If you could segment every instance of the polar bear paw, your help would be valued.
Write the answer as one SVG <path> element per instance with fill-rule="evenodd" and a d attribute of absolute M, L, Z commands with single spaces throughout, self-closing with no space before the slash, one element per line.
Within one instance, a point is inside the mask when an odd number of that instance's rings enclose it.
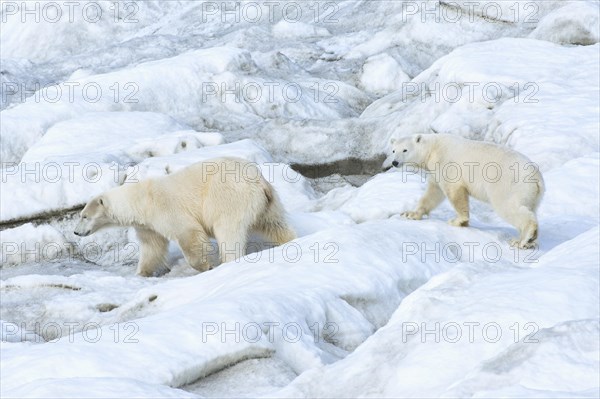
<path fill-rule="evenodd" d="M 448 221 L 448 224 L 452 226 L 461 227 L 468 227 L 469 225 L 469 221 L 468 219 L 458 218 L 458 217 Z"/>
<path fill-rule="evenodd" d="M 162 266 L 148 267 L 138 267 L 136 274 L 141 277 L 159 277 L 166 274 L 170 272 L 170 268 L 169 267 L 165 265 L 160 265 Z"/>
<path fill-rule="evenodd" d="M 420 220 L 423 218 L 423 214 L 419 212 L 415 211 L 408 211 L 401 213 L 401 216 L 407 219 L 414 220 Z"/>
<path fill-rule="evenodd" d="M 536 246 L 536 242 L 532 240 L 524 242 L 518 239 L 519 238 L 514 238 L 509 241 L 510 246 L 515 248 L 522 249 L 534 249 Z"/>

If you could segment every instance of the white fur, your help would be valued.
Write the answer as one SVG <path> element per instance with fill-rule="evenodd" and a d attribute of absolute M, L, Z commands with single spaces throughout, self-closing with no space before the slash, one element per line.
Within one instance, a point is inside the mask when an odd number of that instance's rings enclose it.
<path fill-rule="evenodd" d="M 273 188 L 263 177 L 256 165 L 238 158 L 218 158 L 192 165 L 171 175 L 125 185 L 111 190 L 91 200 L 81 212 L 81 219 L 75 230 L 76 234 L 84 236 L 91 234 L 101 228 L 113 225 L 135 227 L 141 246 L 141 252 L 137 273 L 144 276 L 160 274 L 166 267 L 166 254 L 169 240 L 177 241 L 190 265 L 200 271 L 208 270 L 207 249 L 211 249 L 210 238 L 217 238 L 222 262 L 229 262 L 243 255 L 249 231 L 255 229 L 269 240 L 279 245 L 295 238 L 295 234 L 286 223 L 283 209 Z"/>
<path fill-rule="evenodd" d="M 508 148 L 494 144 L 464 139 L 453 135 L 441 134 L 430 134 L 413 136 L 391 141 L 393 152 L 384 164 L 384 168 L 394 165 L 399 167 L 407 163 L 428 173 L 428 187 L 415 210 L 403 213 L 407 218 L 418 220 L 427 215 L 447 197 L 457 213 L 457 217 L 449 221 L 452 226 L 467 226 L 469 221 L 469 196 L 491 204 L 496 213 L 518 229 L 520 236 L 518 240 L 512 240 L 510 244 L 525 248 L 534 247 L 538 231 L 536 212 L 544 192 L 543 178 L 536 165 L 523 155 Z"/>

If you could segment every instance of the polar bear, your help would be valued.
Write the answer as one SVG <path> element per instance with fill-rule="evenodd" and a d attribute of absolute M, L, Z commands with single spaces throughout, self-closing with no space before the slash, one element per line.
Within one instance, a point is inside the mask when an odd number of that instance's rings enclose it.
<path fill-rule="evenodd" d="M 285 243 L 295 238 L 295 233 L 286 222 L 283 208 L 273 187 L 265 180 L 257 166 L 243 159 L 228 157 L 196 163 L 170 175 L 127 184 L 110 190 L 90 200 L 82 210 L 75 234 L 81 236 L 87 236 L 106 226 L 133 226 L 141 245 L 137 273 L 143 276 L 157 275 L 168 270 L 166 257 L 169 240 L 175 240 L 179 245 L 188 263 L 198 271 L 209 270 L 207 251 L 213 248 L 209 238 L 216 238 L 222 262 L 232 261 L 243 255 L 249 231 L 253 229 L 264 235 L 266 239 L 278 245 Z"/>
<path fill-rule="evenodd" d="M 427 134 L 410 136 L 391 141 L 392 153 L 384 163 L 384 169 L 406 165 L 426 172 L 428 179 L 428 186 L 416 209 L 402 214 L 409 219 L 419 220 L 439 205 L 446 196 L 458 215 L 448 223 L 455 226 L 469 226 L 469 196 L 490 204 L 499 216 L 518 229 L 520 235 L 518 239 L 511 240 L 511 245 L 521 248 L 534 248 L 538 233 L 536 211 L 544 193 L 544 182 L 541 174 L 536 165 L 523 155 L 508 148 L 494 144 L 470 140 L 447 134 Z"/>

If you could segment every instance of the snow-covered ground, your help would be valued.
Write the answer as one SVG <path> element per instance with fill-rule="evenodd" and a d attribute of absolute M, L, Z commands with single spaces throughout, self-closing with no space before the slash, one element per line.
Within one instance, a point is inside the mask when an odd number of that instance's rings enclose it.
<path fill-rule="evenodd" d="M 270 1 L 25 2 L 1 0 L 0 19 L 0 171 L 1 299 L 0 390 L 5 397 L 600 397 L 600 83 L 599 4 L 595 1 Z M 188 266 L 176 244 L 169 246 L 170 273 L 148 279 L 134 275 L 140 247 L 131 229 L 109 229 L 81 239 L 73 234 L 77 211 L 90 197 L 123 183 L 169 174 L 192 163 L 220 156 L 238 156 L 257 163 L 279 194 L 299 238 L 283 246 L 265 249 L 260 237 L 252 237 L 246 258 L 220 265 L 212 258 L 213 270 L 199 274 Z M 423 221 L 407 221 L 398 215 L 414 207 L 425 188 L 424 176 L 400 169 L 354 179 L 367 182 L 357 187 L 338 174 L 312 181 L 294 171 L 292 164 L 323 170 L 337 164 L 370 162 L 387 153 L 389 139 L 416 133 L 449 133 L 508 146 L 528 156 L 543 172 L 547 191 L 538 212 L 540 231 L 539 248 L 515 251 L 507 242 L 517 232 L 482 202 L 471 202 L 471 226 L 463 229 L 447 225 L 454 212 L 446 201 Z"/>

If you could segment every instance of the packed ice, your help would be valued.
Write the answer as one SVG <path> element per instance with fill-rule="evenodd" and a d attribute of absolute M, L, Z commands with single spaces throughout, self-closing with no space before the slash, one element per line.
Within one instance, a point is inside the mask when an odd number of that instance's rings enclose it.
<path fill-rule="evenodd" d="M 599 4 L 595 1 L 359 1 L 130 1 L 0 1 L 0 173 L 0 259 L 1 395 L 11 397 L 600 397 L 600 83 Z M 151 278 L 135 275 L 140 246 L 133 228 L 110 228 L 84 238 L 73 234 L 79 211 L 92 197 L 124 184 L 172 174 L 194 163 L 226 156 L 240 157 L 255 163 L 276 191 L 298 238 L 278 247 L 265 246 L 260 236 L 251 236 L 246 256 L 227 264 L 212 256 L 211 270 L 200 273 L 189 266 L 178 244 L 168 245 L 169 273 Z M 391 154 L 390 138 L 441 133 L 494 143 L 524 154 L 543 173 L 546 191 L 538 211 L 539 237 L 536 248 L 525 250 L 508 245 L 517 232 L 486 203 L 472 199 L 470 227 L 448 225 L 456 212 L 447 200 L 422 221 L 408 220 L 400 214 L 415 207 L 427 186 L 425 175 L 404 168 L 380 169 L 383 160 Z"/>

